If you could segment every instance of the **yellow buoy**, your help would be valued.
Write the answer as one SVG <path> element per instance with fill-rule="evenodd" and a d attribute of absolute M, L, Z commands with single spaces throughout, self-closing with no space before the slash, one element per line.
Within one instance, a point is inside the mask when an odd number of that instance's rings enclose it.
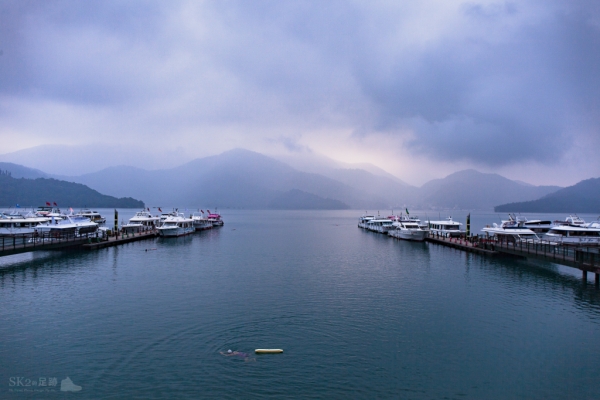
<path fill-rule="evenodd" d="M 268 354 L 279 353 L 283 353 L 283 350 L 281 349 L 257 349 L 256 348 L 255 353 L 260 354 Z"/>

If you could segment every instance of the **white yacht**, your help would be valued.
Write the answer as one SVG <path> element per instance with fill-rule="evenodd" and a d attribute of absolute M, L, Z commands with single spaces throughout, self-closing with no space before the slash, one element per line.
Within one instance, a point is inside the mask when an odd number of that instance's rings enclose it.
<path fill-rule="evenodd" d="M 559 222 L 550 228 L 550 230 L 544 234 L 543 239 L 552 242 L 573 245 L 596 245 L 600 244 L 600 224 L 597 222 L 586 224 L 583 220 L 576 216 L 569 216 L 565 222 Z"/>
<path fill-rule="evenodd" d="M 11 235 L 32 234 L 36 232 L 35 227 L 41 223 L 45 223 L 51 219 L 46 217 L 41 217 L 31 213 L 26 215 L 14 214 L 15 213 L 9 215 L 0 213 L 0 235 Z"/>
<path fill-rule="evenodd" d="M 168 212 L 164 212 L 160 215 L 159 219 L 158 226 L 162 226 L 162 225 L 166 219 L 173 216 L 177 216 L 179 215 L 176 209 L 175 211 Z"/>
<path fill-rule="evenodd" d="M 106 218 L 104 218 L 101 214 L 96 211 L 93 211 L 89 209 L 84 209 L 82 210 L 75 215 L 80 216 L 90 219 L 93 223 L 94 222 L 100 225 L 106 223 Z"/>
<path fill-rule="evenodd" d="M 573 226 L 575 227 L 586 226 L 586 224 L 584 220 L 580 218 L 575 214 L 576 215 L 569 215 L 564 221 L 560 221 L 558 220 L 554 221 L 554 225 L 565 226 Z"/>
<path fill-rule="evenodd" d="M 369 221 L 375 219 L 375 216 L 373 215 L 364 215 L 359 218 L 358 225 L 359 228 L 367 229 L 368 227 L 367 225 Z"/>
<path fill-rule="evenodd" d="M 157 229 L 160 235 L 164 237 L 174 237 L 186 235 L 194 232 L 193 220 L 190 218 L 186 218 L 183 213 L 177 213 L 177 215 L 172 215 L 167 217 L 162 224 Z"/>
<path fill-rule="evenodd" d="M 509 220 L 505 221 L 502 221 L 500 225 L 493 223 L 491 226 L 487 225 L 482 230 L 487 236 L 502 240 L 521 241 L 519 240 L 535 241 L 539 241 L 540 239 L 534 231 L 524 226 L 525 220 L 521 219 L 509 214 Z"/>
<path fill-rule="evenodd" d="M 203 212 L 194 212 L 191 217 L 193 221 L 193 225 L 196 231 L 210 229 L 214 226 L 212 222 L 209 218 L 205 216 Z"/>
<path fill-rule="evenodd" d="M 392 225 L 393 221 L 389 219 L 385 218 L 376 218 L 369 220 L 367 223 L 367 229 L 375 232 L 382 233 L 386 234 L 389 230 L 393 229 Z"/>
<path fill-rule="evenodd" d="M 122 225 L 123 232 L 128 233 L 134 233 L 139 232 L 145 230 L 150 230 L 155 228 L 159 223 L 161 217 L 153 216 L 149 211 L 143 210 L 138 212 L 131 218 L 130 218 L 127 224 Z"/>
<path fill-rule="evenodd" d="M 418 241 L 424 241 L 425 237 L 428 235 L 428 231 L 422 228 L 418 222 L 413 220 L 407 219 L 401 219 L 393 222 L 392 229 L 388 231 L 388 235 L 395 238 L 407 240 Z"/>
<path fill-rule="evenodd" d="M 553 226 L 553 225 L 552 221 L 548 220 L 526 220 L 523 224 L 524 227 L 530 229 L 539 235 L 543 234 L 549 231 Z"/>
<path fill-rule="evenodd" d="M 426 223 L 421 221 L 418 217 L 419 216 L 411 216 L 408 214 L 400 213 L 402 214 L 398 215 L 388 216 L 388 218 L 394 221 L 399 221 L 415 223 L 423 230 L 428 231 L 430 226 Z"/>
<path fill-rule="evenodd" d="M 54 218 L 55 220 L 59 220 L 63 219 L 64 215 L 58 207 L 48 206 L 41 206 L 36 210 L 35 214 L 42 217 Z"/>
<path fill-rule="evenodd" d="M 38 234 L 43 235 L 58 236 L 56 237 L 69 235 L 80 236 L 86 234 L 95 233 L 98 229 L 98 225 L 87 218 L 75 215 L 71 216 L 66 215 L 61 219 L 52 218 L 51 220 L 38 224 L 35 228 Z"/>
<path fill-rule="evenodd" d="M 451 216 L 445 220 L 437 221 L 429 221 L 428 226 L 430 232 L 434 235 L 438 235 L 444 237 L 459 237 L 467 232 L 461 229 L 462 223 L 453 221 Z"/>
<path fill-rule="evenodd" d="M 597 220 L 589 223 L 583 225 L 589 228 L 600 228 L 600 216 Z"/>

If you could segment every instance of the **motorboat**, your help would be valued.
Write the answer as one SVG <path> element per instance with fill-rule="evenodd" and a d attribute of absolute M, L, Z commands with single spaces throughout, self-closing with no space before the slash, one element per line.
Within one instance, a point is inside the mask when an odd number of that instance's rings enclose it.
<path fill-rule="evenodd" d="M 430 221 L 428 223 L 429 230 L 432 235 L 438 235 L 444 237 L 459 237 L 467 232 L 461 229 L 462 223 L 453 221 L 450 215 L 446 220 Z"/>
<path fill-rule="evenodd" d="M 419 216 L 411 216 L 408 214 L 401 213 L 400 215 L 396 215 L 388 216 L 388 219 L 390 219 L 393 221 L 402 221 L 406 222 L 415 223 L 423 230 L 427 231 L 429 230 L 429 226 L 427 222 L 423 222 L 417 217 Z"/>
<path fill-rule="evenodd" d="M 422 228 L 417 221 L 412 221 L 409 219 L 402 219 L 392 222 L 392 229 L 388 231 L 388 235 L 395 238 L 406 240 L 419 241 L 423 241 L 428 234 L 428 230 Z"/>
<path fill-rule="evenodd" d="M 84 209 L 79 212 L 76 215 L 84 217 L 90 219 L 91 221 L 96 223 L 100 225 L 106 223 L 106 218 L 104 218 L 101 214 L 96 211 L 93 211 L 89 209 Z"/>
<path fill-rule="evenodd" d="M 600 245 L 600 224 L 584 224 L 570 225 L 554 225 L 549 231 L 544 234 L 543 239 L 552 242 L 571 245 Z"/>
<path fill-rule="evenodd" d="M 368 227 L 368 225 L 367 225 L 369 221 L 375 219 L 375 216 L 373 215 L 364 215 L 359 218 L 358 225 L 359 228 L 367 229 Z"/>
<path fill-rule="evenodd" d="M 554 224 L 549 220 L 526 220 L 523 224 L 523 226 L 534 231 L 537 235 L 543 234 L 547 232 L 552 228 Z"/>
<path fill-rule="evenodd" d="M 513 242 L 525 240 L 528 241 L 539 241 L 540 239 L 534 231 L 524 226 L 525 219 L 516 217 L 515 215 L 509 214 L 509 219 L 501 222 L 501 224 L 494 223 L 491 225 L 487 225 L 482 230 L 488 237 L 503 241 L 509 241 Z"/>
<path fill-rule="evenodd" d="M 159 216 L 159 221 L 157 226 L 162 226 L 162 225 L 166 219 L 172 216 L 178 216 L 178 214 L 177 210 L 174 210 L 170 212 L 165 212 L 161 213 L 160 218 Z"/>
<path fill-rule="evenodd" d="M 36 226 L 41 223 L 45 223 L 51 218 L 39 216 L 33 213 L 23 215 L 15 213 L 7 214 L 0 213 L 0 235 L 4 236 L 7 235 L 19 235 L 23 234 L 26 235 L 36 233 Z"/>
<path fill-rule="evenodd" d="M 586 224 L 584 220 L 580 218 L 575 214 L 576 215 L 570 215 L 563 221 L 558 220 L 554 221 L 554 225 L 561 226 L 571 226 L 576 227 L 585 226 Z"/>
<path fill-rule="evenodd" d="M 81 236 L 85 234 L 95 233 L 98 229 L 98 224 L 89 220 L 88 218 L 74 215 L 64 215 L 63 219 L 51 218 L 51 220 L 36 225 L 35 230 L 40 235 L 47 235 L 59 237 L 68 236 Z"/>
<path fill-rule="evenodd" d="M 376 218 L 369 220 L 367 223 L 367 228 L 368 230 L 380 233 L 387 234 L 388 230 L 394 229 L 392 225 L 393 221 L 387 218 Z"/>
<path fill-rule="evenodd" d="M 35 212 L 36 215 L 43 217 L 54 218 L 55 220 L 59 220 L 63 219 L 64 215 L 58 207 L 52 206 L 40 206 Z"/>
<path fill-rule="evenodd" d="M 127 224 L 122 225 L 123 232 L 128 233 L 136 233 L 141 231 L 154 229 L 159 223 L 161 217 L 153 216 L 149 211 L 143 210 L 138 212 L 131 218 L 130 218 Z"/>
<path fill-rule="evenodd" d="M 209 210 L 208 220 L 212 223 L 213 227 L 223 226 L 224 225 L 224 221 L 222 219 L 221 215 L 217 213 L 210 213 L 210 211 Z"/>
<path fill-rule="evenodd" d="M 204 215 L 204 212 L 194 212 L 191 217 L 192 221 L 193 221 L 193 225 L 196 231 L 210 229 L 213 227 L 213 223 L 208 217 Z"/>
<path fill-rule="evenodd" d="M 157 229 L 160 235 L 164 237 L 174 237 L 186 235 L 194 232 L 193 220 L 190 218 L 186 218 L 183 213 L 176 213 L 176 215 L 172 215 L 167 217 L 162 224 Z"/>
<path fill-rule="evenodd" d="M 595 221 L 593 221 L 589 223 L 584 224 L 585 227 L 592 228 L 600 228 L 600 217 Z"/>

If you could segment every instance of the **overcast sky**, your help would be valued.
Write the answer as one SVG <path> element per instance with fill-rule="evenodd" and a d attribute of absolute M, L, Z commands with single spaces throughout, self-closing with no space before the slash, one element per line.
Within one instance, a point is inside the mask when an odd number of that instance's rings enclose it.
<path fill-rule="evenodd" d="M 45 144 L 119 144 L 136 154 L 165 152 L 184 154 L 180 160 L 215 154 L 238 146 L 265 153 L 319 153 L 343 162 L 370 162 L 415 185 L 468 167 L 538 184 L 571 185 L 582 179 L 600 176 L 600 2 L 596 0 L 584 1 L 524 0 L 516 2 L 476 1 L 224 1 L 46 1 L 4 0 L 0 4 L 0 154 Z"/>

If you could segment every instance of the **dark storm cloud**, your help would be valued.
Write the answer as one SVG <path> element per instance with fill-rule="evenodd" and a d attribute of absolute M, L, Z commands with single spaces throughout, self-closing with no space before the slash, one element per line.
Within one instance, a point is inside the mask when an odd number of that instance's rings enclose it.
<path fill-rule="evenodd" d="M 68 102 L 108 104 L 131 98 L 140 88 L 140 77 L 136 75 L 136 62 L 144 60 L 134 60 L 135 54 L 131 53 L 132 59 L 127 60 L 128 52 L 140 46 L 152 45 L 157 53 L 162 51 L 158 37 L 164 15 L 160 7 L 148 2 L 121 2 L 115 1 L 95 2 L 61 1 L 9 1 L 0 5 L 0 45 L 5 49 L 0 67 L 0 74 L 5 77 L 0 87 L 0 93 L 28 97 L 50 98 Z"/>
<path fill-rule="evenodd" d="M 64 102 L 119 109 L 124 106 L 136 108 L 139 114 L 151 116 L 153 124 L 184 130 L 197 129 L 208 121 L 225 124 L 233 122 L 252 127 L 248 134 L 266 138 L 270 125 L 307 129 L 354 130 L 359 137 L 381 132 L 399 137 L 408 150 L 444 161 L 464 160 L 492 166 L 514 164 L 522 161 L 557 162 L 580 132 L 597 134 L 600 121 L 600 12 L 596 1 L 463 2 L 431 2 L 265 1 L 235 1 L 154 3 L 148 2 L 3 2 L 0 15 L 0 73 L 3 77 L 0 94 L 20 98 L 37 97 Z M 270 140 L 288 136 L 277 134 Z"/>
<path fill-rule="evenodd" d="M 410 149 L 446 160 L 465 159 L 488 165 L 502 165 L 524 160 L 547 162 L 559 161 L 581 123 L 594 124 L 598 122 L 598 108 L 588 114 L 585 103 L 600 94 L 598 83 L 598 56 L 600 52 L 598 27 L 590 23 L 584 8 L 557 12 L 549 18 L 524 24 L 497 43 L 485 36 L 486 31 L 477 30 L 471 35 L 444 38 L 425 50 L 398 55 L 390 72 L 378 73 L 377 68 L 363 67 L 360 72 L 360 81 L 365 92 L 378 105 L 379 117 L 376 125 L 379 130 L 394 132 L 398 128 L 414 129 L 415 136 L 409 143 Z M 467 18 L 465 24 L 499 24 L 504 20 L 518 17 L 519 9 L 511 5 L 486 8 L 475 4 L 463 8 Z"/>

